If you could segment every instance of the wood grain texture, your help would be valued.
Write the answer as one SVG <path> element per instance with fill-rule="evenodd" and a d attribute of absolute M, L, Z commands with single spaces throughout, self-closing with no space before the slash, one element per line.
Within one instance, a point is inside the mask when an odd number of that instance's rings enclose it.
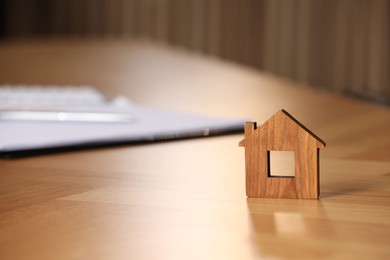
<path fill-rule="evenodd" d="M 286 110 L 281 110 L 274 115 L 259 127 L 254 123 L 248 122 L 245 126 L 245 138 L 238 144 L 245 147 L 246 190 L 247 197 L 251 198 L 281 198 L 304 199 L 317 199 L 319 196 L 319 148 L 325 147 L 325 143 L 295 119 Z M 295 156 L 295 177 L 275 177 L 270 175 L 270 151 L 293 151 Z"/>
<path fill-rule="evenodd" d="M 0 259 L 94 259 L 317 259 L 389 259 L 390 215 L 390 112 L 388 108 L 363 102 L 294 83 L 238 65 L 163 46 L 137 41 L 121 41 L 68 40 L 51 39 L 0 43 L 0 83 L 49 84 L 93 84 L 110 97 L 126 95 L 136 104 L 159 108 L 178 110 L 204 115 L 245 118 L 264 122 L 283 107 L 327 142 L 327 147 L 321 151 L 321 197 L 317 200 L 269 199 L 246 199 L 243 149 L 237 147 L 237 142 L 243 138 L 242 134 L 221 137 L 144 145 L 133 145 L 9 160 L 0 160 Z"/>

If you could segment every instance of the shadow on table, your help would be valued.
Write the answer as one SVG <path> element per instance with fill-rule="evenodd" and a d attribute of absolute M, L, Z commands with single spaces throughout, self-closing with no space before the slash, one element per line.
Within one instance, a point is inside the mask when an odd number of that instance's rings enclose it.
<path fill-rule="evenodd" d="M 390 166 L 390 162 L 381 162 L 339 159 L 329 159 L 326 161 L 325 169 L 321 173 L 321 177 L 320 198 L 324 199 L 341 196 L 365 196 L 376 193 L 381 190 L 387 190 L 388 180 L 390 174 L 388 170 Z"/>

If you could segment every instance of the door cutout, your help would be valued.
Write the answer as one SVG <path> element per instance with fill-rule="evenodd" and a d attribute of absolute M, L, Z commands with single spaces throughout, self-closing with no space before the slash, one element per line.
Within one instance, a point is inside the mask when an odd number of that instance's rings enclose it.
<path fill-rule="evenodd" d="M 292 178 L 295 177 L 295 156 L 293 151 L 269 151 L 267 152 L 268 158 L 268 177 L 288 177 Z"/>

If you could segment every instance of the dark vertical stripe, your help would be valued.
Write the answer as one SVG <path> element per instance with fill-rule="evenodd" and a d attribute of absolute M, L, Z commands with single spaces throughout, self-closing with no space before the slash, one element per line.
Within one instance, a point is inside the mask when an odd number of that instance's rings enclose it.
<path fill-rule="evenodd" d="M 7 3 L 8 5 L 7 0 L 0 0 L 0 39 L 5 38 L 6 36 L 7 18 L 7 12 L 8 8 Z"/>

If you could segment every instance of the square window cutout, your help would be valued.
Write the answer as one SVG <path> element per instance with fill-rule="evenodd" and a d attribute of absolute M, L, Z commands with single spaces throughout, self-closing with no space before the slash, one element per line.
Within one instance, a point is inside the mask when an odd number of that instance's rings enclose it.
<path fill-rule="evenodd" d="M 295 159 L 294 152 L 292 151 L 268 151 L 268 177 L 295 177 Z"/>

